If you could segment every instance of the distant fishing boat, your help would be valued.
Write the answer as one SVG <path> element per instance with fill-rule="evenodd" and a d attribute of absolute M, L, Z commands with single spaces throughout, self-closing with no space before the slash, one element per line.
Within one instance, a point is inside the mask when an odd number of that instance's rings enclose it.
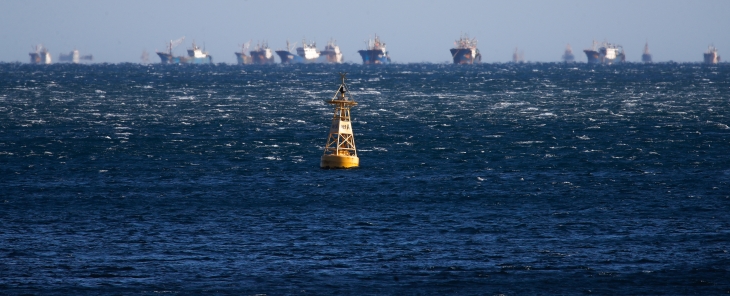
<path fill-rule="evenodd" d="M 380 41 L 379 36 L 375 35 L 374 39 L 368 40 L 366 43 L 366 50 L 359 50 L 358 52 L 361 56 L 363 60 L 363 64 L 387 64 L 391 62 L 391 60 L 386 49 L 386 44 Z"/>
<path fill-rule="evenodd" d="M 253 63 L 252 58 L 251 56 L 247 54 L 248 49 L 251 41 L 249 41 L 242 45 L 241 51 L 239 52 L 235 52 L 234 54 L 236 55 L 237 59 L 238 65 L 244 65 L 251 64 Z"/>
<path fill-rule="evenodd" d="M 450 49 L 454 65 L 455 64 L 467 64 L 480 63 L 482 57 L 477 47 L 477 40 L 474 38 L 470 39 L 468 35 L 464 33 L 459 39 L 455 41 L 455 47 Z"/>
<path fill-rule="evenodd" d="M 296 49 L 296 54 L 292 53 L 292 47 L 296 45 L 294 45 L 289 43 L 288 39 L 286 43 L 287 50 L 278 50 L 275 52 L 279 55 L 282 64 L 295 63 L 313 63 L 318 62 L 320 55 L 320 51 L 316 49 L 316 43 L 312 42 L 311 41 L 308 45 L 305 40 L 302 40 L 302 46 L 297 48 Z"/>
<path fill-rule="evenodd" d="M 275 50 L 276 54 L 280 57 L 281 64 L 285 64 L 297 63 L 301 61 L 297 61 L 298 57 L 295 53 L 292 52 L 293 47 L 295 46 L 296 42 L 294 44 L 290 44 L 289 40 L 287 40 L 286 43 L 286 50 Z"/>
<path fill-rule="evenodd" d="M 707 50 L 704 54 L 704 63 L 707 64 L 716 64 L 720 62 L 720 57 L 718 54 L 717 49 L 713 46 L 715 45 L 710 45 Z"/>
<path fill-rule="evenodd" d="M 37 64 L 51 64 L 52 62 L 51 54 L 48 51 L 42 44 L 38 44 L 40 45 L 37 45 L 33 48 L 34 52 L 29 53 L 30 59 L 30 63 Z"/>
<path fill-rule="evenodd" d="M 303 62 L 308 63 L 316 62 L 320 55 L 320 51 L 316 47 L 316 43 L 311 41 L 308 45 L 303 38 L 302 42 L 302 46 L 297 48 L 297 52 L 298 56 L 302 58 Z"/>
<path fill-rule="evenodd" d="M 167 46 L 167 51 L 163 52 L 157 51 L 156 53 L 160 58 L 162 64 L 182 64 L 186 63 L 197 64 L 212 64 L 212 56 L 205 52 L 199 47 L 196 44 L 194 40 L 191 48 L 187 50 L 188 56 L 173 56 L 173 49 L 180 45 L 184 41 L 185 37 L 184 36 L 179 39 L 170 41 Z"/>
<path fill-rule="evenodd" d="M 82 60 L 91 61 L 93 60 L 93 55 L 89 55 L 81 56 L 79 51 L 75 49 L 68 54 L 62 54 L 64 53 L 59 54 L 59 62 L 69 62 L 77 64 Z"/>
<path fill-rule="evenodd" d="M 642 56 L 642 62 L 647 63 L 652 63 L 652 56 L 650 52 L 649 53 L 648 43 L 648 41 L 645 45 L 645 47 Z"/>
<path fill-rule="evenodd" d="M 514 63 L 524 63 L 524 51 L 518 51 L 520 50 L 516 47 L 514 52 L 513 55 L 512 59 Z"/>
<path fill-rule="evenodd" d="M 330 39 L 330 40 L 325 47 L 325 49 L 321 52 L 321 56 L 323 56 L 324 57 L 326 62 L 331 63 L 342 63 L 343 61 L 343 55 L 340 50 L 339 46 L 336 44 L 336 40 L 334 40 Z"/>
<path fill-rule="evenodd" d="M 599 64 L 611 64 L 615 62 L 625 62 L 625 56 L 624 51 L 622 46 L 605 42 L 598 47 L 598 45 L 594 40 L 593 43 L 592 48 L 583 50 L 588 59 L 588 63 Z"/>
<path fill-rule="evenodd" d="M 263 42 L 256 45 L 256 47 L 250 53 L 252 60 L 253 64 L 271 64 L 275 63 L 275 59 L 272 51 L 269 47 L 267 42 Z"/>
<path fill-rule="evenodd" d="M 571 63 L 575 61 L 574 60 L 575 58 L 571 47 L 570 44 L 567 44 L 566 48 L 562 57 L 562 60 L 567 63 Z"/>
<path fill-rule="evenodd" d="M 148 64 L 149 62 L 149 53 L 145 50 L 144 49 L 140 57 L 140 59 L 142 64 Z"/>
<path fill-rule="evenodd" d="M 155 51 L 160 58 L 162 64 L 174 64 L 184 62 L 185 58 L 180 56 L 176 57 L 173 55 L 172 50 L 179 45 L 184 41 L 185 37 L 184 36 L 176 40 L 170 40 L 167 46 L 167 51 L 165 52 Z"/>
<path fill-rule="evenodd" d="M 186 62 L 196 64 L 213 64 L 212 57 L 209 53 L 204 51 L 196 45 L 195 41 L 192 42 L 192 48 L 187 50 L 188 54 L 188 59 L 187 57 Z"/>

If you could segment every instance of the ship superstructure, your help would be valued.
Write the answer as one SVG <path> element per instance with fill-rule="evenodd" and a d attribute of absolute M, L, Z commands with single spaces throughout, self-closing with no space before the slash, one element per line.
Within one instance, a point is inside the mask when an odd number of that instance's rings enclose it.
<path fill-rule="evenodd" d="M 33 47 L 34 52 L 29 53 L 30 59 L 30 63 L 37 64 L 51 64 L 52 62 L 51 54 L 48 51 L 42 44 L 40 44 Z"/>
<path fill-rule="evenodd" d="M 648 41 L 645 45 L 644 50 L 642 56 L 642 62 L 647 63 L 652 63 L 652 56 L 649 50 L 648 45 Z"/>
<path fill-rule="evenodd" d="M 253 64 L 271 64 L 275 63 L 274 55 L 272 51 L 269 47 L 267 42 L 265 41 L 262 43 L 258 43 L 254 49 L 250 53 L 252 60 Z"/>
<path fill-rule="evenodd" d="M 330 40 L 325 47 L 323 51 L 320 52 L 322 57 L 324 57 L 326 62 L 331 63 L 342 63 L 343 61 L 343 56 L 338 45 L 336 44 L 336 40 L 334 40 L 330 39 Z"/>
<path fill-rule="evenodd" d="M 196 44 L 193 40 L 192 48 L 188 49 L 188 57 L 185 62 L 195 64 L 213 64 L 212 57 L 208 52 L 203 50 L 198 46 Z"/>
<path fill-rule="evenodd" d="M 359 50 L 358 52 L 361 56 L 363 60 L 363 64 L 386 64 L 392 62 L 386 50 L 386 44 L 380 41 L 379 37 L 376 34 L 374 38 L 366 41 L 366 50 Z"/>
<path fill-rule="evenodd" d="M 297 48 L 297 53 L 303 60 L 303 62 L 307 63 L 316 62 L 320 55 L 320 51 L 316 47 L 316 43 L 310 41 L 308 45 L 303 38 L 302 42 L 302 46 Z"/>
<path fill-rule="evenodd" d="M 623 46 L 604 42 L 599 46 L 594 40 L 593 42 L 592 48 L 583 50 L 588 59 L 588 63 L 601 64 L 611 64 L 615 62 L 625 62 L 625 56 Z"/>
<path fill-rule="evenodd" d="M 720 57 L 718 54 L 717 49 L 713 46 L 715 45 L 710 45 L 707 50 L 704 54 L 704 63 L 707 64 L 716 64 L 720 62 Z"/>
<path fill-rule="evenodd" d="M 64 53 L 59 54 L 59 62 L 69 62 L 77 64 L 82 60 L 91 61 L 93 60 L 93 55 L 89 55 L 81 56 L 79 50 L 75 49 L 68 54 L 62 54 Z"/>
<path fill-rule="evenodd" d="M 567 43 L 566 48 L 562 57 L 562 60 L 566 63 L 570 63 L 574 62 L 575 58 L 571 47 L 569 43 L 568 45 Z"/>
<path fill-rule="evenodd" d="M 471 39 L 465 34 L 455 41 L 455 47 L 450 50 L 453 60 L 453 64 L 466 64 L 481 63 L 481 55 L 477 47 L 477 40 L 474 38 Z"/>
<path fill-rule="evenodd" d="M 251 41 L 249 41 L 242 45 L 241 50 L 240 52 L 235 52 L 234 54 L 236 55 L 237 59 L 238 65 L 241 65 L 252 64 L 252 57 L 249 55 L 247 53 Z"/>

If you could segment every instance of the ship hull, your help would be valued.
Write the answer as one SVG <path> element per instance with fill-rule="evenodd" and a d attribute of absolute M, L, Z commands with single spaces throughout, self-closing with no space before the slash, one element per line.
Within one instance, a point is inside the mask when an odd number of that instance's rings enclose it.
<path fill-rule="evenodd" d="M 363 60 L 363 64 L 387 64 L 391 62 L 390 57 L 385 53 L 381 50 L 359 50 L 358 52 L 361 56 Z"/>
<path fill-rule="evenodd" d="M 651 54 L 642 54 L 642 62 L 647 63 L 652 63 L 652 58 Z"/>
<path fill-rule="evenodd" d="M 31 53 L 29 54 L 30 58 L 30 63 L 37 64 L 41 64 L 41 59 L 40 54 L 36 53 Z"/>
<path fill-rule="evenodd" d="M 201 58 L 188 58 L 186 62 L 192 64 L 213 64 L 212 56 L 208 55 L 208 56 Z"/>
<path fill-rule="evenodd" d="M 288 51 L 280 50 L 275 52 L 279 57 L 281 61 L 282 64 L 291 64 L 312 63 L 316 63 L 320 60 L 318 58 L 310 59 L 306 59 L 302 56 L 296 55 Z"/>
<path fill-rule="evenodd" d="M 600 55 L 597 51 L 591 50 L 584 50 L 585 53 L 587 57 L 589 65 L 590 64 L 597 64 L 601 63 L 601 59 Z"/>
<path fill-rule="evenodd" d="M 208 56 L 200 58 L 196 58 L 180 56 L 174 56 L 170 54 L 166 53 L 157 52 L 157 53 L 161 60 L 161 64 L 185 64 L 183 63 L 190 64 L 212 64 L 212 56 Z"/>
<path fill-rule="evenodd" d="M 468 48 L 452 48 L 450 51 L 453 58 L 453 64 L 466 64 L 481 63 L 481 55 L 477 49 L 472 50 Z"/>
<path fill-rule="evenodd" d="M 605 55 L 598 51 L 592 50 L 584 50 L 588 60 L 588 64 L 611 64 L 615 62 L 621 62 L 625 61 L 625 57 L 623 53 L 616 54 L 614 58 L 609 58 L 605 56 Z"/>
<path fill-rule="evenodd" d="M 278 50 L 280 51 L 276 51 L 276 53 L 280 58 L 280 60 L 282 64 L 286 64 L 295 63 L 294 61 L 296 56 L 297 55 L 295 55 L 288 51 Z"/>
<path fill-rule="evenodd" d="M 237 58 L 238 65 L 242 65 L 251 64 L 252 62 L 252 61 L 251 57 L 244 54 L 245 53 L 236 52 L 235 54 Z"/>
<path fill-rule="evenodd" d="M 59 62 L 64 62 L 79 63 L 80 61 L 80 57 L 79 52 L 78 50 L 74 50 L 68 54 L 63 54 L 62 52 L 59 56 Z"/>
<path fill-rule="evenodd" d="M 45 52 L 40 52 L 42 53 L 31 53 L 29 54 L 30 58 L 30 62 L 34 64 L 51 64 L 51 58 L 49 53 Z"/>
<path fill-rule="evenodd" d="M 170 54 L 166 53 L 157 52 L 157 53 L 161 60 L 161 64 L 172 64 L 181 63 L 181 57 L 176 57 Z"/>
<path fill-rule="evenodd" d="M 567 52 L 562 56 L 562 60 L 566 63 L 570 63 L 574 62 L 575 58 L 573 54 L 569 52 Z"/>
<path fill-rule="evenodd" d="M 334 51 L 322 51 L 321 54 L 324 58 L 327 63 L 342 63 L 343 58 L 342 53 L 338 53 Z"/>
<path fill-rule="evenodd" d="M 273 55 L 267 58 L 267 54 L 263 51 L 251 51 L 250 53 L 253 64 L 273 64 L 275 63 L 275 59 Z"/>

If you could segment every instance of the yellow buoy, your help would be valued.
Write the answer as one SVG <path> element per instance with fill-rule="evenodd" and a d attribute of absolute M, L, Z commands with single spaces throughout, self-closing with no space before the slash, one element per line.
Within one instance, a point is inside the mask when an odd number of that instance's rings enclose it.
<path fill-rule="evenodd" d="M 320 168 L 327 169 L 354 168 L 359 166 L 359 161 L 356 150 L 350 117 L 350 108 L 358 103 L 350 99 L 345 81 L 345 74 L 340 73 L 342 82 L 334 97 L 326 102 L 335 106 L 334 112 L 327 142 L 324 150 L 324 154 L 321 158 Z"/>

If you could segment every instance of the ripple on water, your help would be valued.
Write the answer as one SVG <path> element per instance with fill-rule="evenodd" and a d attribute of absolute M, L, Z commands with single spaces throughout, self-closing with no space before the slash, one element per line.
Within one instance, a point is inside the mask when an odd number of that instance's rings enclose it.
<path fill-rule="evenodd" d="M 277 294 L 446 294 L 585 294 L 720 294 L 729 291 L 730 256 L 725 245 L 729 237 L 728 198 L 730 135 L 726 116 L 730 111 L 730 68 L 677 64 L 591 66 L 548 64 L 488 64 L 465 66 L 420 64 L 367 67 L 359 65 L 328 65 L 176 67 L 129 65 L 53 65 L 42 67 L 0 63 L 0 127 L 0 214 L 5 244 L 0 244 L 0 262 L 5 262 L 0 287 L 10 294 L 76 294 L 162 292 Z M 339 72 L 348 72 L 357 106 L 351 111 L 361 168 L 350 170 L 319 170 L 319 164 L 333 109 L 323 102 L 336 92 Z"/>

